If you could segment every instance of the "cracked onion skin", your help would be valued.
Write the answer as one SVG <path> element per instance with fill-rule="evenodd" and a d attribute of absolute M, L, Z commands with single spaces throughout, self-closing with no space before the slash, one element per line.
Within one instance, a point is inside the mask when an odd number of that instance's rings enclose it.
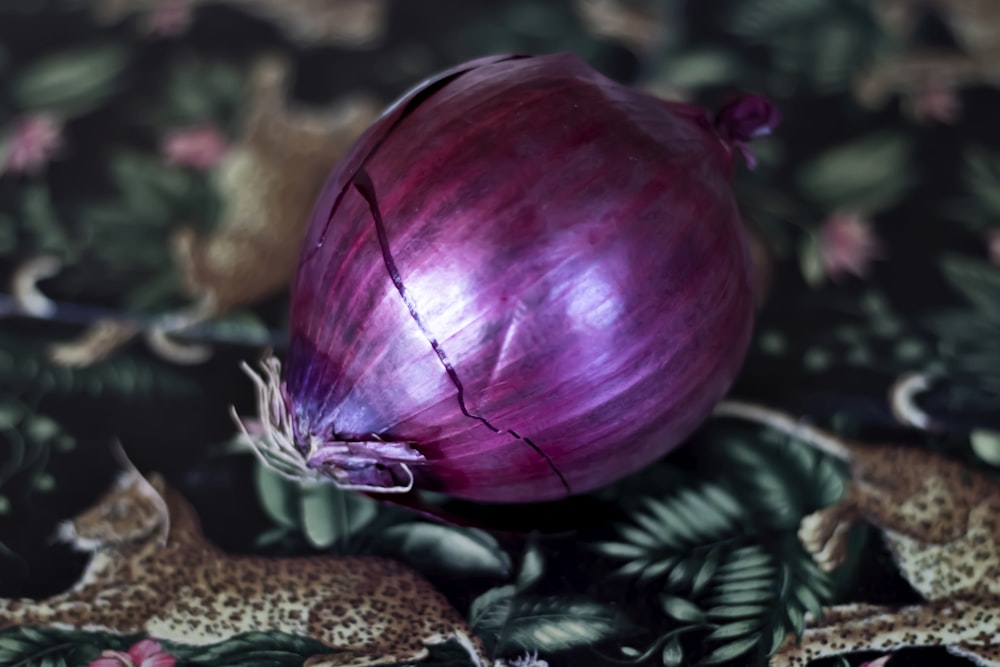
<path fill-rule="evenodd" d="M 428 80 L 397 101 L 358 141 L 327 181 L 310 221 L 292 294 L 290 339 L 282 386 L 295 444 L 306 466 L 349 488 L 439 491 L 462 499 L 507 503 L 552 500 L 594 489 L 634 472 L 671 450 L 698 427 L 730 387 L 744 359 L 753 323 L 752 269 L 744 229 L 728 179 L 739 144 L 698 107 L 663 101 L 609 80 L 571 54 L 544 56 L 497 56 L 473 61 Z"/>

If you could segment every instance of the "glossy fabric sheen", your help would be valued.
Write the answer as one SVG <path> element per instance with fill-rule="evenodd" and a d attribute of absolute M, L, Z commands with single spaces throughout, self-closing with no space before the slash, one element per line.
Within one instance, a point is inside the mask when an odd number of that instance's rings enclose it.
<path fill-rule="evenodd" d="M 398 102 L 360 141 L 329 180 L 311 221 L 293 294 L 291 343 L 285 377 L 299 437 L 408 440 L 427 460 L 414 470 L 417 487 L 484 501 L 523 502 L 564 497 L 568 491 L 551 466 L 557 467 L 572 493 L 588 491 L 647 465 L 689 435 L 728 389 L 744 356 L 753 320 L 749 260 L 742 226 L 728 181 L 731 155 L 700 114 L 685 106 L 676 114 L 668 104 L 607 80 L 571 55 L 483 60 L 441 76 L 462 72 L 414 106 Z M 354 185 L 360 168 L 370 179 L 398 275 L 425 328 L 419 327 L 388 273 L 370 204 Z M 462 413 L 456 385 L 427 336 L 436 340 L 462 385 L 466 408 L 502 432 Z M 550 466 L 524 438 L 548 455 Z"/>

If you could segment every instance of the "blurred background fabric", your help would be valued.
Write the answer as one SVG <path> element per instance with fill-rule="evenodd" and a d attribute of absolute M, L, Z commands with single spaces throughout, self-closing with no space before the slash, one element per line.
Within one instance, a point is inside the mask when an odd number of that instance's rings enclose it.
<path fill-rule="evenodd" d="M 801 414 L 850 438 L 904 443 L 945 454 L 991 476 L 1000 468 L 1000 97 L 1000 2 L 965 0 L 0 0 L 0 437 L 0 597 L 43 597 L 71 587 L 87 558 L 50 539 L 59 523 L 96 500 L 119 470 L 109 445 L 118 440 L 140 471 L 159 471 L 195 505 L 210 539 L 229 552 L 275 555 L 381 553 L 408 563 L 438 587 L 498 656 L 537 665 L 763 665 L 782 639 L 803 630 L 805 614 L 836 603 L 914 604 L 920 601 L 872 526 L 855 530 L 843 563 L 830 574 L 817 569 L 796 536 L 800 519 L 837 498 L 847 472 L 837 464 L 755 429 L 710 424 L 678 451 L 634 478 L 584 497 L 537 507 L 481 507 L 432 499 L 501 531 L 494 535 L 460 528 L 434 540 L 432 523 L 332 488 L 304 489 L 263 469 L 241 442 L 228 410 L 253 413 L 253 387 L 238 367 L 286 344 L 288 289 L 312 201 L 334 164 L 388 103 L 434 72 L 485 54 L 574 52 L 607 76 L 662 97 L 716 108 L 742 92 L 764 93 L 781 107 L 782 125 L 755 146 L 756 170 L 737 168 L 734 183 L 753 240 L 762 300 L 752 349 L 733 394 Z M 0 631 L 0 665 L 86 665 L 103 649 L 126 650 L 120 637 Z M 616 529 L 659 516 L 668 532 L 671 512 L 719 527 L 715 534 L 682 534 L 647 564 L 659 570 L 636 577 Z M 264 638 L 206 653 L 170 646 L 180 665 L 301 664 L 295 649 L 268 663 Z M 917 401 L 934 427 L 922 432 L 899 422 L 886 397 L 896 381 L 910 372 L 930 379 Z M 719 597 L 712 584 L 724 567 L 751 572 L 767 595 Z M 745 516 L 726 519 L 720 506 L 680 502 L 716 486 L 740 498 Z M 972 664 L 939 648 L 904 648 L 891 664 Z M 427 665 L 468 664 L 460 651 L 435 650 Z M 848 657 L 855 666 L 883 655 L 874 648 Z"/>

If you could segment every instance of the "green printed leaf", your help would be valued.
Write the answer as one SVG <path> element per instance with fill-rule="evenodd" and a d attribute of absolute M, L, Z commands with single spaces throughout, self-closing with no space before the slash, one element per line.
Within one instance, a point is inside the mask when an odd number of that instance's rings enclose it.
<path fill-rule="evenodd" d="M 1000 214 L 1000 155 L 977 146 L 967 149 L 964 153 L 965 166 L 963 172 L 963 179 L 967 188 L 971 193 L 976 204 L 982 211 L 985 220 L 995 220 Z"/>
<path fill-rule="evenodd" d="M 15 636 L 0 636 L 0 650 L 8 654 L 16 655 L 37 648 L 34 642 L 28 641 Z"/>
<path fill-rule="evenodd" d="M 719 567 L 720 574 L 728 574 L 737 571 L 743 571 L 767 565 L 772 562 L 772 558 L 758 547 L 753 546 L 743 549 L 734 551 L 729 554 L 729 559 Z"/>
<path fill-rule="evenodd" d="M 21 422 L 27 412 L 26 407 L 12 399 L 4 397 L 0 399 L 0 430 L 13 429 Z"/>
<path fill-rule="evenodd" d="M 247 345 L 266 345 L 270 338 L 270 333 L 265 323 L 256 315 L 247 311 L 236 312 L 223 317 L 212 319 L 210 324 L 211 332 L 213 340 L 221 342 L 232 342 Z"/>
<path fill-rule="evenodd" d="M 656 536 L 658 546 L 670 548 L 677 548 L 681 545 L 680 541 L 666 531 L 661 516 L 654 511 L 635 511 L 629 518 L 640 528 L 650 534 Z M 619 524 L 615 526 L 621 533 L 621 528 L 627 524 Z"/>
<path fill-rule="evenodd" d="M 331 484 L 309 484 L 302 487 L 299 497 L 302 520 L 302 531 L 313 546 L 319 549 L 325 549 L 332 546 L 350 533 L 350 527 L 341 525 L 336 506 L 346 504 L 341 491 Z"/>
<path fill-rule="evenodd" d="M 711 618 L 724 619 L 735 619 L 754 618 L 759 617 L 769 610 L 769 606 L 757 605 L 726 605 L 712 608 L 706 611 L 706 615 Z"/>
<path fill-rule="evenodd" d="M 134 354 L 124 351 L 111 358 L 90 366 L 75 368 L 54 364 L 48 360 L 48 346 L 61 340 L 39 335 L 29 337 L 0 331 L 0 350 L 17 351 L 19 363 L 8 365 L 0 364 L 0 385 L 20 389 L 25 387 L 44 386 L 55 393 L 68 394 L 85 392 L 94 395 L 112 395 L 127 396 L 134 400 L 145 400 L 151 397 L 176 396 L 197 396 L 203 391 L 202 385 L 188 373 L 178 367 L 142 354 Z"/>
<path fill-rule="evenodd" d="M 727 28 L 736 34 L 752 38 L 756 41 L 769 39 L 774 33 L 786 30 L 790 26 L 800 23 L 814 21 L 817 12 L 826 9 L 826 0 L 746 0 L 736 5 L 727 17 Z"/>
<path fill-rule="evenodd" d="M 708 555 L 689 559 L 685 557 L 695 546 L 708 546 L 742 532 L 741 521 L 742 509 L 728 493 L 713 485 L 707 484 L 697 488 L 681 489 L 668 498 L 644 497 L 631 517 L 634 525 L 620 524 L 615 528 L 624 541 L 596 543 L 590 548 L 607 557 L 631 561 L 615 571 L 616 576 L 638 576 L 644 583 L 668 574 L 668 587 L 674 590 L 685 588 L 699 591 L 712 576 L 718 564 L 718 555 L 710 551 Z"/>
<path fill-rule="evenodd" d="M 41 183 L 33 183 L 20 188 L 20 222 L 34 238 L 34 252 L 65 255 L 70 244 L 65 227 L 60 217 L 48 186 Z"/>
<path fill-rule="evenodd" d="M 170 127 L 204 122 L 208 119 L 216 119 L 225 124 L 231 122 L 245 96 L 244 76 L 239 67 L 223 61 L 188 57 L 177 60 L 167 85 L 165 103 L 156 116 L 163 125 Z"/>
<path fill-rule="evenodd" d="M 798 89 L 808 87 L 823 93 L 841 92 L 847 89 L 858 71 L 873 60 L 885 46 L 887 41 L 871 17 L 871 12 L 837 0 L 742 0 L 726 12 L 725 23 L 729 31 L 767 49 L 770 54 L 772 69 L 793 77 Z"/>
<path fill-rule="evenodd" d="M 620 525 L 618 531 L 622 537 L 630 543 L 644 549 L 653 549 L 659 547 L 662 543 L 656 536 L 651 533 L 635 527 L 627 525 Z"/>
<path fill-rule="evenodd" d="M 684 653 L 679 636 L 675 636 L 665 644 L 661 656 L 663 667 L 679 667 L 683 662 Z"/>
<path fill-rule="evenodd" d="M 866 136 L 847 144 L 832 149 L 799 168 L 797 179 L 802 190 L 815 204 L 825 210 L 848 209 L 870 214 L 876 214 L 896 204 L 911 187 L 915 179 L 909 137 L 901 133 L 879 133 Z"/>
<path fill-rule="evenodd" d="M 510 572 L 511 565 L 510 557 L 501 548 L 495 538 L 481 530 L 426 523 L 406 523 L 390 527 L 382 535 L 381 542 L 387 549 L 401 555 L 407 563 L 426 572 L 443 572 L 452 577 L 479 576 L 506 577 Z"/>
<path fill-rule="evenodd" d="M 526 591 L 536 584 L 543 576 L 545 569 L 544 555 L 537 544 L 533 543 L 526 549 L 517 580 L 517 588 L 519 592 Z"/>
<path fill-rule="evenodd" d="M 26 419 L 24 426 L 25 432 L 28 436 L 37 442 L 42 443 L 49 441 L 62 432 L 62 427 L 54 420 L 43 415 L 33 415 Z"/>
<path fill-rule="evenodd" d="M 679 621 L 691 623 L 703 623 L 705 620 L 705 613 L 695 604 L 685 599 L 674 596 L 664 595 L 662 600 L 664 611 L 670 616 Z"/>
<path fill-rule="evenodd" d="M 761 578 L 752 578 L 748 580 L 723 580 L 717 583 L 717 588 L 721 594 L 727 594 L 733 592 L 737 592 L 762 589 L 771 589 L 773 581 L 766 575 Z M 772 573 L 775 571 L 771 568 L 767 573 Z"/>
<path fill-rule="evenodd" d="M 55 53 L 21 69 L 11 82 L 10 95 L 13 103 L 21 109 L 53 111 L 64 117 L 70 117 L 86 113 L 102 105 L 109 96 L 116 92 L 120 84 L 120 79 L 129 62 L 129 55 L 127 50 L 116 44 L 101 44 Z"/>
<path fill-rule="evenodd" d="M 37 644 L 48 641 L 53 636 L 57 636 L 59 635 L 58 631 L 50 633 L 38 628 L 28 626 L 26 627 L 22 627 L 15 631 L 15 632 L 19 631 L 22 636 L 26 639 Z"/>
<path fill-rule="evenodd" d="M 300 505 L 302 528 L 309 542 L 318 548 L 327 548 L 339 542 L 345 542 L 374 519 L 377 512 L 374 501 L 361 495 L 344 491 L 331 484 L 302 484 L 300 492 Z"/>
<path fill-rule="evenodd" d="M 858 61 L 858 54 L 864 52 L 866 35 L 858 29 L 855 21 L 838 18 L 824 21 L 823 29 L 813 32 L 811 48 L 816 57 L 807 65 L 810 79 L 817 88 L 823 90 L 837 90 L 840 86 L 848 83 L 856 73 Z"/>
<path fill-rule="evenodd" d="M 14 627 L 0 631 L 0 664 L 21 667 L 62 667 L 88 664 L 103 650 L 124 650 L 139 639 L 134 636 L 124 637 L 102 633 L 93 633 L 45 628 L 23 627 Z"/>
<path fill-rule="evenodd" d="M 332 484 L 316 483 L 303 484 L 286 479 L 258 461 L 255 472 L 255 479 L 258 495 L 267 514 L 282 528 L 282 532 L 273 534 L 272 539 L 278 539 L 289 530 L 300 531 L 315 548 L 326 549 L 338 543 L 346 544 L 350 538 L 363 530 L 375 518 L 377 511 L 374 501 L 358 494 L 343 491 Z"/>
<path fill-rule="evenodd" d="M 649 561 L 644 559 L 637 560 L 633 560 L 614 571 L 612 576 L 623 577 L 631 577 L 643 574 L 650 565 Z"/>
<path fill-rule="evenodd" d="M 132 218 L 132 226 L 155 227 L 165 226 L 173 222 L 169 218 L 169 210 L 166 199 L 160 189 L 159 184 L 170 168 L 149 156 L 132 152 L 120 152 L 113 156 L 110 163 L 110 169 L 115 183 Z"/>
<path fill-rule="evenodd" d="M 639 558 L 645 555 L 649 551 L 644 547 L 633 544 L 629 544 L 618 542 L 601 542 L 592 545 L 592 549 L 601 555 L 611 558 L 624 559 L 630 559 Z"/>
<path fill-rule="evenodd" d="M 728 591 L 709 601 L 713 603 L 728 605 L 738 605 L 750 603 L 761 603 L 771 601 L 774 597 L 773 591 L 765 589 L 753 589 L 741 591 Z"/>
<path fill-rule="evenodd" d="M 768 645 L 767 655 L 773 655 L 784 642 L 788 634 L 787 628 L 783 622 L 777 622 L 772 625 L 771 630 L 770 644 Z M 762 638 L 766 639 L 767 638 L 762 635 Z"/>
<path fill-rule="evenodd" d="M 790 604 L 785 606 L 785 615 L 791 629 L 796 635 L 801 635 L 805 628 L 805 611 L 799 606 L 794 604 Z"/>
<path fill-rule="evenodd" d="M 817 458 L 813 469 L 812 479 L 814 483 L 812 487 L 816 492 L 816 507 L 825 507 L 837 501 L 843 496 L 845 488 L 845 477 L 838 464 L 827 458 Z"/>
<path fill-rule="evenodd" d="M 983 429 L 974 429 L 970 435 L 970 441 L 973 452 L 984 462 L 994 466 L 1000 466 L 1000 433 L 994 431 Z"/>
<path fill-rule="evenodd" d="M 686 489 L 681 491 L 674 504 L 676 511 L 684 517 L 700 540 L 708 540 L 716 538 L 728 532 L 731 527 L 731 517 L 725 514 L 701 493 L 691 489 Z"/>
<path fill-rule="evenodd" d="M 469 617 L 469 622 L 474 631 L 490 646 L 496 645 L 511 614 L 514 597 L 516 591 L 514 586 L 508 585 L 488 590 L 474 600 L 470 608 Z"/>
<path fill-rule="evenodd" d="M 818 616 L 822 613 L 823 605 L 813 591 L 807 585 L 800 585 L 795 588 L 795 597 L 801 604 L 804 610 Z"/>
<path fill-rule="evenodd" d="M 670 572 L 667 582 L 668 588 L 672 590 L 688 589 L 692 586 L 694 577 L 698 569 L 698 564 L 691 557 L 680 561 Z"/>
<path fill-rule="evenodd" d="M 941 270 L 947 281 L 956 289 L 983 315 L 994 321 L 1000 320 L 1000 270 L 986 262 L 972 258 L 953 254 L 946 254 L 940 261 Z"/>
<path fill-rule="evenodd" d="M 795 530 L 804 515 L 839 498 L 843 491 L 843 474 L 839 462 L 820 455 L 812 449 L 780 436 L 776 442 L 770 440 L 770 431 L 759 430 L 749 437 L 728 435 L 711 441 L 706 454 L 714 460 L 726 460 L 733 468 L 732 480 L 746 501 L 747 511 L 752 513 L 756 530 L 772 530 L 782 532 Z M 749 567 L 745 561 L 742 567 Z"/>
<path fill-rule="evenodd" d="M 277 525 L 258 534 L 254 541 L 255 546 L 263 548 L 268 547 L 283 542 L 294 530 L 281 525 Z"/>
<path fill-rule="evenodd" d="M 761 622 L 758 618 L 749 620 L 739 621 L 720 626 L 706 637 L 706 641 L 714 641 L 730 639 L 742 637 L 758 630 L 761 626 Z"/>
<path fill-rule="evenodd" d="M 680 557 L 675 556 L 673 557 L 668 557 L 653 563 L 644 568 L 639 576 L 640 581 L 650 581 L 664 575 L 672 570 L 681 561 Z"/>
<path fill-rule="evenodd" d="M 702 562 L 693 579 L 691 590 L 693 596 L 699 595 L 712 579 L 718 569 L 719 557 L 719 549 L 712 549 Z"/>
<path fill-rule="evenodd" d="M 314 639 L 274 632 L 255 632 L 244 634 L 214 645 L 204 646 L 192 646 L 163 642 L 165 651 L 186 662 L 210 665 L 214 667 L 298 667 L 310 656 L 330 653 L 331 649 Z"/>
<path fill-rule="evenodd" d="M 504 632 L 500 652 L 504 653 L 528 650 L 543 652 L 557 652 L 585 646 L 591 646 L 620 636 L 629 629 L 630 625 L 615 608 L 591 601 L 554 598 L 543 598 L 517 602 Z"/>
<path fill-rule="evenodd" d="M 741 656 L 745 654 L 758 645 L 760 639 L 760 635 L 757 635 L 736 641 L 716 649 L 705 658 L 703 659 L 701 664 L 711 665 L 729 661 Z"/>
<path fill-rule="evenodd" d="M 741 518 L 745 515 L 745 511 L 743 507 L 730 492 L 725 490 L 719 486 L 711 484 L 701 486 L 700 491 L 706 500 L 712 504 L 719 511 L 721 515 L 725 516 L 732 520 L 737 520 Z"/>
<path fill-rule="evenodd" d="M 270 518 L 281 526 L 298 530 L 299 526 L 297 507 L 298 501 L 298 485 L 282 477 L 267 466 L 258 461 L 255 467 L 255 481 L 257 494 L 264 509 Z"/>
<path fill-rule="evenodd" d="M 686 544 L 697 543 L 699 536 L 695 517 L 690 516 L 679 497 L 670 498 L 670 503 L 650 503 L 650 506 L 663 523 L 663 527 L 674 534 Z"/>

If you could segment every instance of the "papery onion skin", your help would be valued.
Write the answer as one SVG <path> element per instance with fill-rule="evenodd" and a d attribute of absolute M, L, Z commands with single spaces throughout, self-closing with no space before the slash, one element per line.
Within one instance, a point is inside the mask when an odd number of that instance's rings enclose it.
<path fill-rule="evenodd" d="M 736 140 L 720 137 L 707 113 L 694 106 L 664 102 L 605 78 L 571 54 L 533 57 L 500 56 L 473 61 L 426 82 L 406 95 L 369 129 L 332 174 L 313 212 L 292 294 L 290 343 L 284 377 L 284 396 L 303 461 L 349 486 L 401 486 L 398 457 L 363 448 L 373 442 L 407 443 L 414 455 L 405 465 L 413 487 L 484 502 L 535 502 L 586 492 L 634 472 L 670 450 L 699 426 L 732 383 L 745 355 L 753 323 L 754 303 L 747 241 L 729 182 Z"/>

